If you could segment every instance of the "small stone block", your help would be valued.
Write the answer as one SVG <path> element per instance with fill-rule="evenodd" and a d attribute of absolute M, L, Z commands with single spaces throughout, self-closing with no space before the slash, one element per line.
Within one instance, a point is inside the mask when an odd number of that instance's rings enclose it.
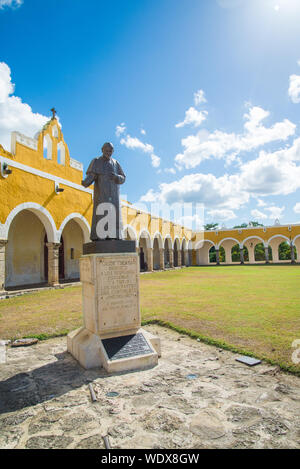
<path fill-rule="evenodd" d="M 236 358 L 236 361 L 238 361 L 249 366 L 254 366 L 259 364 L 262 362 L 259 360 L 255 359 L 251 357 L 246 356 L 243 356 Z"/>

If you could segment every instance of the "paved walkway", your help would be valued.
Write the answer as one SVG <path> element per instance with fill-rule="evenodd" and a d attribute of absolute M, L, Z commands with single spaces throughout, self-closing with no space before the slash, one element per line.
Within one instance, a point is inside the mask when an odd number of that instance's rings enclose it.
<path fill-rule="evenodd" d="M 0 448 L 104 448 L 102 436 L 108 435 L 112 448 L 197 448 L 300 448 L 300 378 L 280 372 L 278 368 L 263 364 L 250 368 L 235 361 L 236 355 L 198 342 L 175 332 L 155 326 L 145 328 L 161 336 L 163 355 L 157 367 L 149 370 L 112 376 L 99 369 L 84 371 L 66 351 L 66 338 L 51 339 L 30 347 L 7 348 L 7 362 L 0 365 Z M 99 401 L 92 403 L 88 385 L 91 381 Z M 109 398 L 111 392 L 119 394 Z"/>

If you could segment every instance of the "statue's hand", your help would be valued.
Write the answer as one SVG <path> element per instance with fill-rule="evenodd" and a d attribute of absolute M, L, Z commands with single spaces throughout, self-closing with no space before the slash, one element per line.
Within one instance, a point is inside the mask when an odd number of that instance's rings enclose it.
<path fill-rule="evenodd" d="M 110 172 L 109 175 L 110 179 L 113 180 L 115 179 L 116 174 L 114 172 Z"/>

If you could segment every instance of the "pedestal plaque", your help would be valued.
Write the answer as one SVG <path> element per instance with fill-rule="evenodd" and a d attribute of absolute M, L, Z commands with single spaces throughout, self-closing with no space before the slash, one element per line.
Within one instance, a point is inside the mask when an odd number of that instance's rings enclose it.
<path fill-rule="evenodd" d="M 85 368 L 102 366 L 109 372 L 132 370 L 157 365 L 160 349 L 159 339 L 146 333 L 141 328 L 141 320 L 139 302 L 139 268 L 138 255 L 134 252 L 105 253 L 85 254 L 80 260 L 80 276 L 82 284 L 83 312 L 84 327 L 68 334 L 68 350 L 80 363 Z"/>

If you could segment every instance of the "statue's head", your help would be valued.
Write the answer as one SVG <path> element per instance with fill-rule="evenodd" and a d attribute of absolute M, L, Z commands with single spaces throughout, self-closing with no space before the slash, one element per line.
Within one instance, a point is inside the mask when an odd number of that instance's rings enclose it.
<path fill-rule="evenodd" d="M 111 157 L 114 151 L 113 143 L 107 142 L 102 146 L 102 152 L 104 157 L 108 159 Z"/>

